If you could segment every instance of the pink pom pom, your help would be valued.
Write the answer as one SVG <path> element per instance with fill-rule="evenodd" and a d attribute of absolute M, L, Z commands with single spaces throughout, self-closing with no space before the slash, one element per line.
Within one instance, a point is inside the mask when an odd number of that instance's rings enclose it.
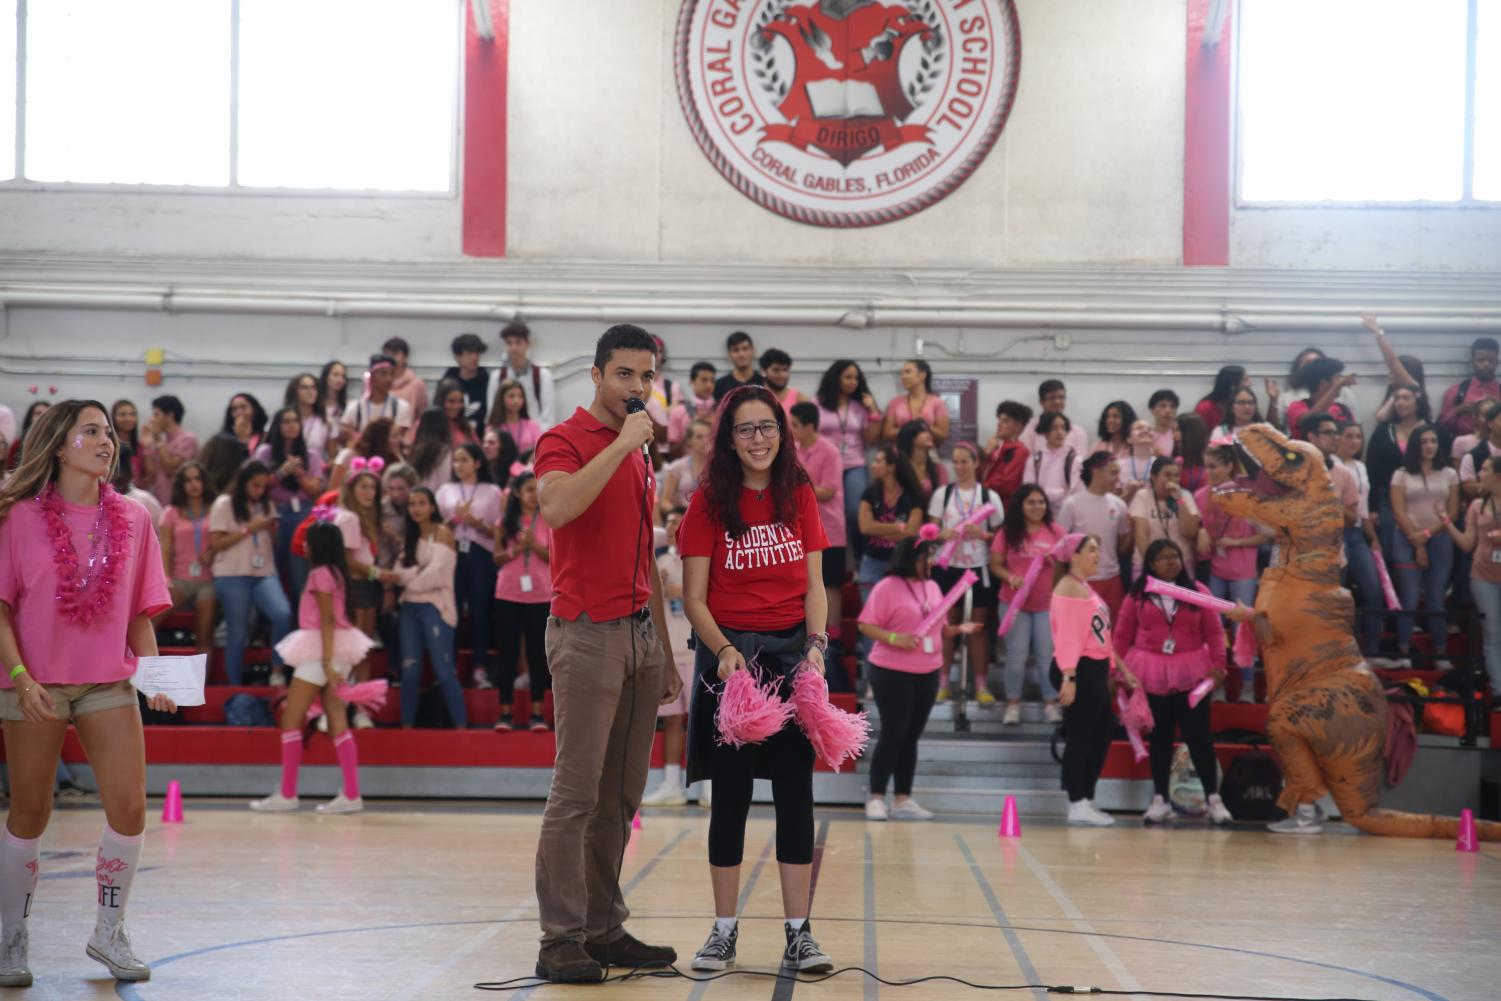
<path fill-rule="evenodd" d="M 926 523 L 919 529 L 919 538 L 925 542 L 931 542 L 937 539 L 941 531 L 937 525 L 933 523 Z"/>
<path fill-rule="evenodd" d="M 795 718 L 812 745 L 817 756 L 837 772 L 845 759 L 853 760 L 863 752 L 869 739 L 869 721 L 865 713 L 850 713 L 831 704 L 826 681 L 820 672 L 805 663 L 799 665 L 794 676 L 792 702 Z"/>
<path fill-rule="evenodd" d="M 1237 625 L 1234 637 L 1232 652 L 1236 665 L 1242 668 L 1249 668 L 1254 666 L 1258 652 L 1258 645 L 1252 624 L 1248 622 L 1242 622 Z"/>
<path fill-rule="evenodd" d="M 370 472 L 378 474 L 385 468 L 385 462 L 383 458 L 379 456 L 373 456 L 368 460 L 367 467 Z"/>
<path fill-rule="evenodd" d="M 1154 721 L 1144 691 L 1138 687 L 1128 695 L 1124 688 L 1117 689 L 1117 707 L 1120 719 L 1126 730 L 1128 739 L 1133 752 L 1134 759 L 1139 762 L 1149 757 L 1142 733 L 1151 731 Z"/>
<path fill-rule="evenodd" d="M 519 476 L 523 473 L 528 471 L 529 467 L 523 463 L 518 461 L 512 463 L 509 469 L 509 473 L 513 478 Z"/>
<path fill-rule="evenodd" d="M 758 682 L 753 660 L 747 669 L 733 673 L 720 690 L 716 716 L 717 742 L 739 748 L 749 744 L 760 743 L 781 731 L 791 717 L 793 710 L 776 691 L 774 681 Z"/>
<path fill-rule="evenodd" d="M 335 690 L 338 697 L 347 704 L 355 705 L 370 711 L 379 711 L 386 703 L 389 686 L 387 680 L 382 679 L 352 684 L 341 682 L 337 684 Z"/>

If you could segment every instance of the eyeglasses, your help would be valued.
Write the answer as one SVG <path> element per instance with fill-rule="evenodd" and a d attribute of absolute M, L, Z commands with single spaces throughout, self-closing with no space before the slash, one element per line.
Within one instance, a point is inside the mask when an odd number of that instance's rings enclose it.
<path fill-rule="evenodd" d="M 758 430 L 766 440 L 773 440 L 778 438 L 780 433 L 779 425 L 774 421 L 763 421 L 758 424 L 754 423 L 735 424 L 732 429 L 736 437 L 742 440 L 752 440 Z"/>

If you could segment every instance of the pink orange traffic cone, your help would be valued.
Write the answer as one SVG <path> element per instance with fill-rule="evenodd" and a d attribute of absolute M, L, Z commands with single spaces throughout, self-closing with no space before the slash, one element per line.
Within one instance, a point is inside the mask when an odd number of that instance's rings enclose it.
<path fill-rule="evenodd" d="M 183 823 L 183 808 L 180 784 L 177 780 L 171 780 L 168 785 L 162 813 L 162 823 L 179 824 Z"/>
<path fill-rule="evenodd" d="M 1021 838 L 1021 831 L 1016 802 L 1013 796 L 1009 795 L 1005 798 L 997 837 L 1004 838 Z"/>
<path fill-rule="evenodd" d="M 1467 808 L 1462 810 L 1460 818 L 1456 846 L 1456 850 L 1460 852 L 1479 852 L 1480 848 L 1474 815 L 1471 809 Z"/>

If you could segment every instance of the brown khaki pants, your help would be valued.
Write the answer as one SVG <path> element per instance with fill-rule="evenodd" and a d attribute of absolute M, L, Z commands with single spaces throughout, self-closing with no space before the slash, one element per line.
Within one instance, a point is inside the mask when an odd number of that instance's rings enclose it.
<path fill-rule="evenodd" d="M 647 777 L 657 709 L 665 684 L 658 636 L 650 618 L 629 617 L 595 624 L 584 614 L 576 622 L 549 616 L 546 633 L 546 652 L 553 679 L 556 744 L 554 774 L 541 828 L 536 865 L 536 885 L 543 946 L 566 940 L 608 943 L 620 938 L 628 912 L 618 883 L 632 819 L 639 807 Z"/>

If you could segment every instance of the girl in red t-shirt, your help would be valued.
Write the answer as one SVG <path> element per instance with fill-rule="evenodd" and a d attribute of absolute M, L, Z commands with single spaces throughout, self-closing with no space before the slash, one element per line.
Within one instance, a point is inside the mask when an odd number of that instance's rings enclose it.
<path fill-rule="evenodd" d="M 697 637 L 694 692 L 689 721 L 688 781 L 713 780 L 708 853 L 716 916 L 714 929 L 692 962 L 695 970 L 723 970 L 734 963 L 738 933 L 736 913 L 747 816 L 755 777 L 772 780 L 777 818 L 777 849 L 786 922 L 783 963 L 798 971 L 827 972 L 833 964 L 811 935 L 808 918 L 814 834 L 812 780 L 814 749 L 794 721 L 762 743 L 738 748 L 714 741 L 718 695 L 708 686 L 727 679 L 752 661 L 766 674 L 779 678 L 783 697 L 790 697 L 792 674 L 803 661 L 822 673 L 827 640 L 821 552 L 828 547 L 813 490 L 789 442 L 785 414 L 774 396 L 762 387 L 747 386 L 731 392 L 720 406 L 713 453 L 704 484 L 692 498 L 678 535 L 683 564 L 685 611 Z"/>

